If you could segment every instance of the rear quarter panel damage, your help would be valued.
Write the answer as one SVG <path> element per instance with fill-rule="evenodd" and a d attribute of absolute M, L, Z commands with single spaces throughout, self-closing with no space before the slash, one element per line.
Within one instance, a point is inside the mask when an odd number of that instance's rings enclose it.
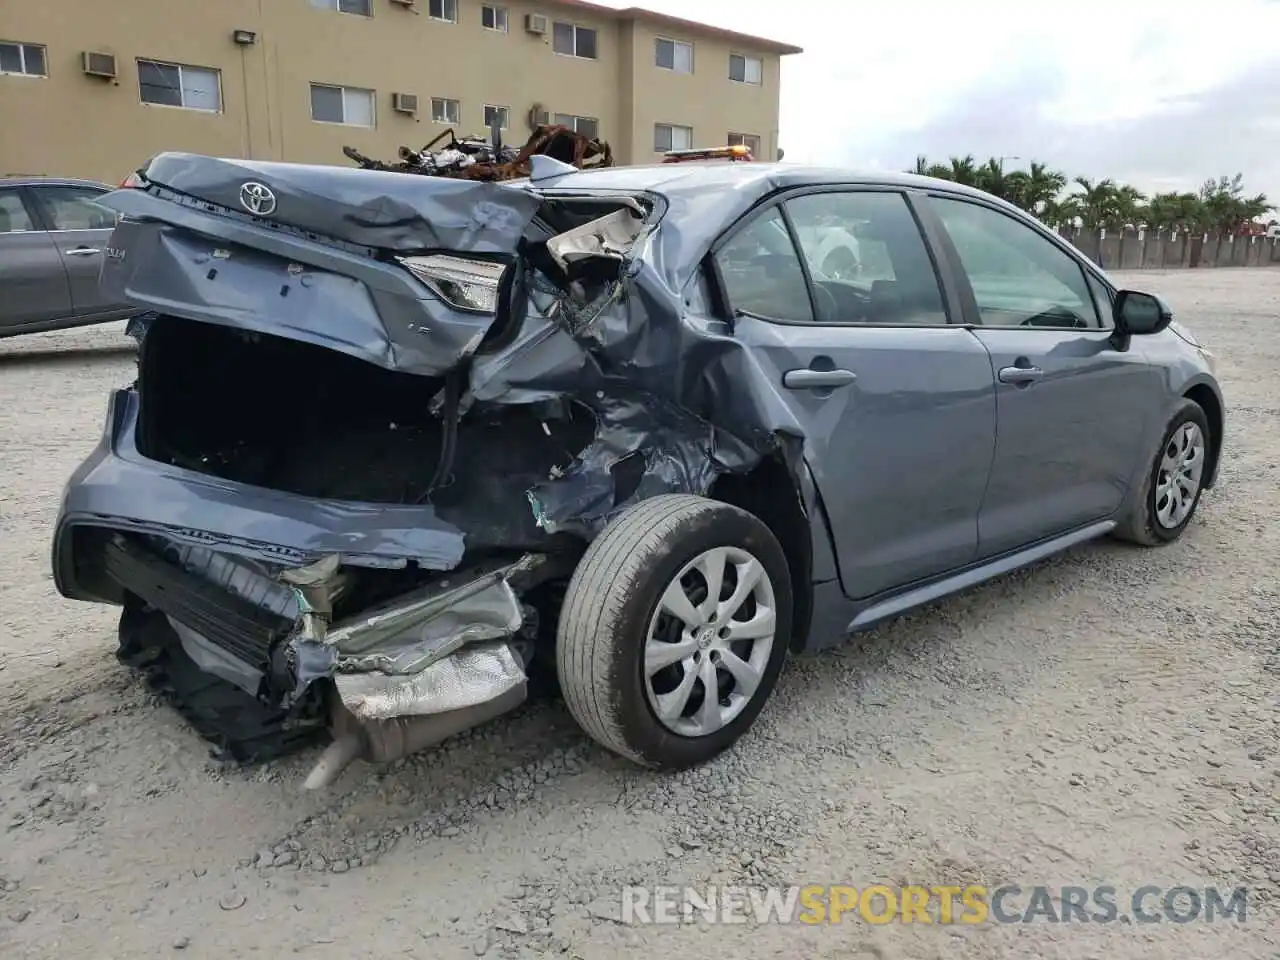
<path fill-rule="evenodd" d="M 612 171 L 558 178 L 552 185 L 474 183 L 360 171 L 217 160 L 174 153 L 154 160 L 147 177 L 161 186 L 113 193 L 107 201 L 126 215 L 111 245 L 120 253 L 104 272 L 103 283 L 131 301 L 158 312 L 325 345 L 395 370 L 426 375 L 465 370 L 464 408 L 570 398 L 591 409 L 597 420 L 596 437 L 568 470 L 524 492 L 541 527 L 591 537 L 627 506 L 658 493 L 707 493 L 718 474 L 747 471 L 771 453 L 797 464 L 803 440 L 784 400 L 750 352 L 696 294 L 702 261 L 714 237 L 775 185 L 769 176 L 755 175 L 733 190 L 661 189 L 609 186 Z M 515 276 L 496 316 L 457 312 L 402 269 L 358 255 L 359 244 L 402 252 L 436 249 L 508 258 Z M 548 230 L 535 219 L 583 203 L 609 209 L 609 242 L 592 251 L 588 238 L 567 271 L 547 253 Z M 224 216 L 246 176 L 268 185 L 280 199 L 275 219 L 299 229 L 293 234 L 241 215 Z M 480 339 L 494 322 L 518 331 L 500 350 L 471 356 Z M 629 245 L 620 240 L 616 210 L 642 205 L 648 214 L 636 220 Z M 664 172 L 678 187 L 685 179 Z"/>

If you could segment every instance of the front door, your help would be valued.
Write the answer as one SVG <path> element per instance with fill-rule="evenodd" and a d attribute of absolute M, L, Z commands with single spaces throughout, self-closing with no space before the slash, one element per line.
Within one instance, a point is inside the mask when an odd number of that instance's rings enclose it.
<path fill-rule="evenodd" d="M 992 373 L 984 346 L 961 326 L 950 325 L 937 278 L 912 210 L 903 193 L 853 189 L 802 194 L 762 210 L 723 241 L 715 251 L 716 269 L 734 319 L 735 335 L 768 372 L 805 442 L 805 456 L 817 483 L 833 533 L 845 594 L 861 599 L 969 564 L 977 550 L 977 515 L 995 447 L 995 409 Z M 838 229 L 856 238 L 856 268 L 848 279 L 826 276 L 805 238 L 828 238 Z M 822 249 L 824 263 L 833 251 Z"/>
<path fill-rule="evenodd" d="M 50 234 L 42 229 L 19 188 L 0 189 L 0 334 L 9 333 L 28 325 L 68 318 L 72 312 L 71 298 L 67 275 L 58 250 Z"/>
<path fill-rule="evenodd" d="M 1118 350 L 1113 343 L 1111 319 L 1100 313 L 1080 260 L 1035 228 L 993 207 L 961 198 L 934 196 L 928 204 L 942 222 L 974 295 L 968 303 L 976 335 L 989 351 L 997 383 L 997 450 L 979 520 L 979 557 L 991 557 L 1113 515 L 1124 500 L 1160 396 L 1159 374 L 1137 349 Z"/>
<path fill-rule="evenodd" d="M 58 246 L 69 280 L 74 314 L 78 317 L 96 316 L 124 306 L 107 301 L 101 294 L 99 281 L 104 255 L 116 222 L 116 213 L 94 201 L 105 192 L 91 187 L 47 184 L 30 187 L 42 209 L 50 229 L 50 235 Z"/>

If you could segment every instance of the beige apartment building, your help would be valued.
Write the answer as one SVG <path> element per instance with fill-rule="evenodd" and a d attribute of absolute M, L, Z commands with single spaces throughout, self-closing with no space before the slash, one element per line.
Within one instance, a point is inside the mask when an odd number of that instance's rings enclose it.
<path fill-rule="evenodd" d="M 400 144 L 418 148 L 451 126 L 460 135 L 482 135 L 495 115 L 503 122 L 507 142 L 523 143 L 534 122 L 560 122 L 609 141 L 620 163 L 652 163 L 664 149 L 748 143 L 760 158 L 774 159 L 778 146 L 780 58 L 800 48 L 634 8 L 616 10 L 580 0 L 65 0 L 0 0 L 0 174 L 81 176 L 115 183 L 157 151 L 180 150 L 235 157 L 345 164 L 344 144 L 374 157 L 393 159 Z"/>

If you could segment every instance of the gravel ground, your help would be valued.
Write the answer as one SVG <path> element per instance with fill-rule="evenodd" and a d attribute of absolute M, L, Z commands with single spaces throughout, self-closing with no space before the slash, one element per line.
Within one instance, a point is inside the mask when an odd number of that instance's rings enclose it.
<path fill-rule="evenodd" d="M 0 340 L 0 856 L 0 954 L 7 957 L 304 956 L 315 957 L 618 957 L 692 952 L 702 957 L 962 958 L 1280 958 L 1280 715 L 1277 704 L 1280 537 L 1280 270 L 1144 272 L 1130 282 L 1163 293 L 1219 357 L 1231 429 L 1221 482 L 1179 544 L 1153 552 L 1096 543 L 901 620 L 824 655 L 792 660 L 765 715 L 737 749 L 708 767 L 668 779 L 637 770 L 588 743 L 558 703 L 541 703 L 388 769 L 354 766 L 331 793 L 305 796 L 298 787 L 312 755 L 249 771 L 214 764 L 201 741 L 114 662 L 113 610 L 61 600 L 49 579 L 48 538 L 62 483 L 99 434 L 107 389 L 133 378 L 133 360 L 119 326 Z M 1249 921 L 1144 926 L 1123 924 L 742 926 L 641 926 L 616 922 L 622 884 L 731 883 L 1114 884 L 1125 897 L 1140 884 L 1249 886 Z"/>

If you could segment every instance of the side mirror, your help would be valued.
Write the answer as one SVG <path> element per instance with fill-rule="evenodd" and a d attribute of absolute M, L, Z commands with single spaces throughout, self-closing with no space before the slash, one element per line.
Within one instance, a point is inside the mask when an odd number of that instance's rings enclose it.
<path fill-rule="evenodd" d="M 1169 326 L 1173 319 L 1172 312 L 1166 303 L 1155 295 L 1131 290 L 1122 290 L 1117 293 L 1113 309 L 1113 317 L 1118 334 L 1147 335 L 1157 333 Z"/>

